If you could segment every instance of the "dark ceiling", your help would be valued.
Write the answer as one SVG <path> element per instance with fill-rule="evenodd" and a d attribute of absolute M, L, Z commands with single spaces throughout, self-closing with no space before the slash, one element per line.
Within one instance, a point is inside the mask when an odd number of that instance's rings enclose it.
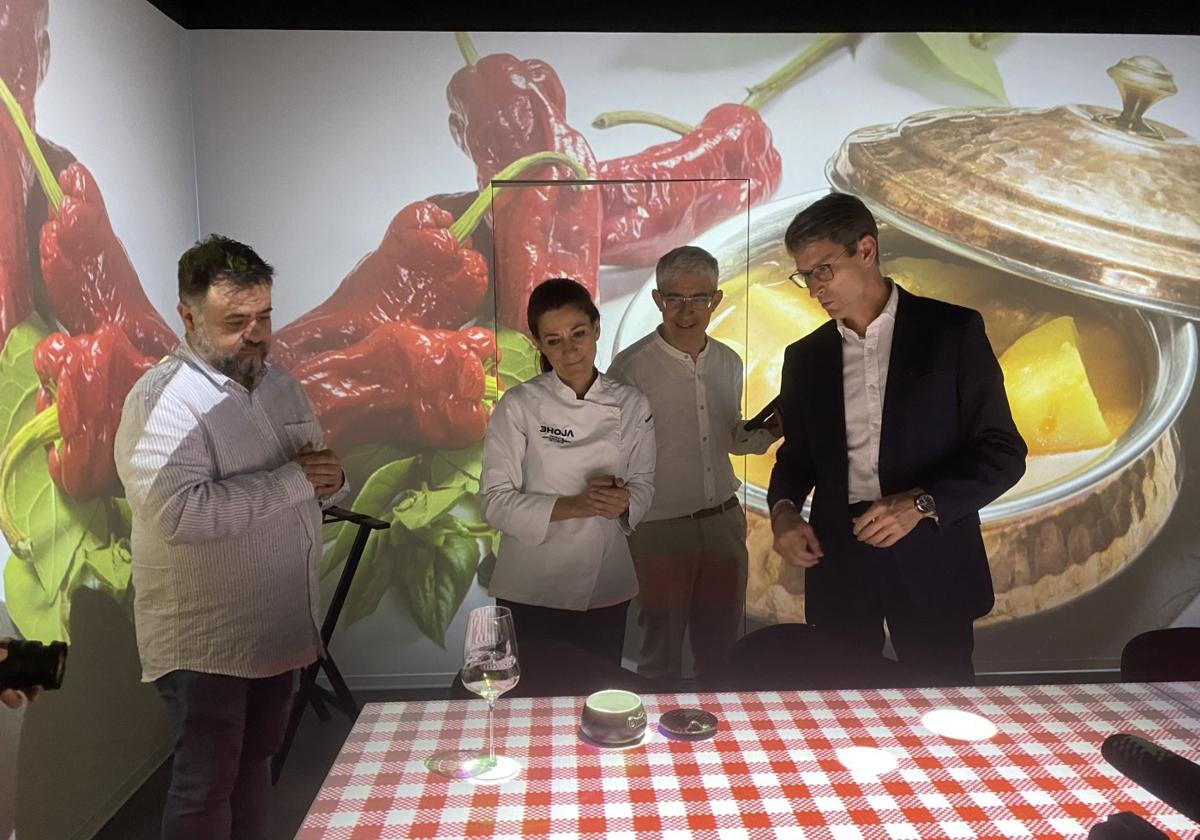
<path fill-rule="evenodd" d="M 1193 34 L 1200 31 L 1200 15 L 1194 2 L 1113 3 L 1109 0 L 1085 2 L 1022 2 L 1015 0 L 960 0 L 950 3 L 930 0 L 794 0 L 789 3 L 699 0 L 693 2 L 570 0 L 537 3 L 503 0 L 488 3 L 466 0 L 208 0 L 148 0 L 185 28 L 395 30 L 630 31 L 742 32 L 747 31 L 858 31 L 1133 32 Z"/>

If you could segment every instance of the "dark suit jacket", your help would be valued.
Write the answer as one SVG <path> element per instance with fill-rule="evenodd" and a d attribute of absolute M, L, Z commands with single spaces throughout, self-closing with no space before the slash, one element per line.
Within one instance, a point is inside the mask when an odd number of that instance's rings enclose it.
<path fill-rule="evenodd" d="M 978 511 L 1016 483 L 1024 473 L 1027 448 L 1014 425 L 1004 389 L 1002 372 L 984 332 L 983 320 L 977 311 L 914 295 L 900 289 L 883 407 L 879 462 L 881 492 L 884 496 L 921 486 L 935 498 L 940 524 L 925 519 L 893 548 L 919 608 L 964 610 L 974 617 L 988 613 L 995 601 L 980 529 Z M 824 559 L 806 573 L 810 582 L 836 572 L 839 546 L 854 540 L 848 504 L 848 461 L 843 390 L 842 339 L 832 320 L 787 348 L 782 373 L 781 404 L 785 440 L 778 452 L 768 494 L 769 505 L 788 498 L 799 507 L 815 488 L 810 521 L 824 550 Z"/>

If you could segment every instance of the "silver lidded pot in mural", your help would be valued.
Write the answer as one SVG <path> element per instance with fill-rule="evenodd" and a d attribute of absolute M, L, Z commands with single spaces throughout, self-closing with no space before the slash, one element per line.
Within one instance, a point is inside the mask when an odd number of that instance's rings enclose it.
<path fill-rule="evenodd" d="M 1033 429 L 1028 476 L 981 513 L 997 597 L 996 609 L 980 623 L 996 625 L 1072 601 L 1133 562 L 1157 534 L 1175 506 L 1183 476 L 1183 459 L 1174 425 L 1193 388 L 1198 346 L 1191 319 L 1200 318 L 1200 146 L 1194 138 L 1145 116 L 1150 105 L 1176 90 L 1170 72 L 1151 57 L 1121 60 L 1108 71 L 1121 93 L 1121 109 L 1082 105 L 1030 108 L 941 109 L 915 115 L 896 124 L 863 128 L 847 136 L 825 169 L 832 188 L 861 196 L 881 223 L 880 243 L 884 271 L 910 290 L 979 309 L 1006 374 L 1011 404 L 1040 389 L 1079 386 L 1055 381 L 1081 362 L 1110 436 L 1073 448 L 1063 429 Z M 747 412 L 752 414 L 777 392 L 783 348 L 828 317 L 785 277 L 792 269 L 782 245 L 784 229 L 797 212 L 826 193 L 820 190 L 769 202 L 743 216 L 728 220 L 694 241 L 718 256 L 726 297 L 713 322 L 712 333 L 741 351 L 747 360 Z M 747 603 L 749 615 L 766 622 L 803 621 L 803 575 L 772 552 L 765 497 L 774 452 L 747 459 L 745 475 L 751 561 Z M 619 350 L 653 327 L 658 314 L 648 305 L 652 277 L 624 316 L 616 342 Z M 1069 317 L 1078 340 L 1069 357 L 1054 352 L 1054 321 Z"/>

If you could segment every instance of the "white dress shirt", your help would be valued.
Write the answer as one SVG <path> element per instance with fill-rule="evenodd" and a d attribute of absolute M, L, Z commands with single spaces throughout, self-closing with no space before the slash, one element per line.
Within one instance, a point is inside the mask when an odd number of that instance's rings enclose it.
<path fill-rule="evenodd" d="M 551 371 L 506 391 L 495 406 L 486 433 L 479 494 L 481 510 L 486 521 L 502 533 L 496 565 L 489 586 L 489 595 L 525 604 L 562 609 L 580 610 L 612 606 L 637 595 L 637 582 L 626 537 L 641 520 L 650 506 L 655 459 L 654 419 L 647 398 L 636 389 L 599 374 L 582 399 Z M 628 513 L 617 520 L 594 517 L 549 521 L 557 498 L 582 493 L 592 478 L 607 475 L 623 478 L 630 493 Z"/>
<path fill-rule="evenodd" d="M 302 468 L 291 459 L 307 443 L 321 449 L 321 427 L 301 386 L 280 368 L 267 364 L 251 390 L 212 368 L 184 342 L 136 383 L 127 397 L 115 442 L 115 461 L 132 511 L 131 544 L 135 623 L 145 682 L 179 669 L 248 678 L 269 677 L 313 662 L 319 652 L 317 567 L 322 553 L 321 506 Z M 347 495 L 344 485 L 325 505 Z"/>
<path fill-rule="evenodd" d="M 645 520 L 654 521 L 679 517 L 722 504 L 734 495 L 741 485 L 728 456 L 765 452 L 777 438 L 766 428 L 747 433 L 743 428 L 741 407 L 743 378 L 742 361 L 734 350 L 710 337 L 695 360 L 687 353 L 672 346 L 655 330 L 615 356 L 607 375 L 634 386 L 648 396 L 660 432 L 656 437 L 657 451 L 653 501 Z"/>
<path fill-rule="evenodd" d="M 862 337 L 839 320 L 837 326 L 842 338 L 843 383 L 848 455 L 849 503 L 878 500 L 881 496 L 878 465 L 883 407 L 898 300 L 897 286 L 891 282 L 891 292 L 883 311 L 870 324 Z"/>

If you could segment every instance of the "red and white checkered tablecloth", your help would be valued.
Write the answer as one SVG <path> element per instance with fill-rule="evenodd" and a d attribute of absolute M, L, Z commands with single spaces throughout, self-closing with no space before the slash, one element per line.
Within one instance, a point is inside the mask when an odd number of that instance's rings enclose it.
<path fill-rule="evenodd" d="M 1195 682 L 1165 682 L 1148 684 L 1154 689 L 1179 702 L 1200 714 L 1200 681 Z"/>
<path fill-rule="evenodd" d="M 1200 714 L 1185 703 L 1143 684 L 1090 685 L 719 694 L 648 695 L 643 698 L 651 725 L 641 746 L 607 751 L 580 742 L 577 733 L 582 698 L 499 700 L 496 718 L 497 752 L 516 758 L 525 768 L 515 780 L 494 787 L 447 780 L 428 772 L 423 761 L 437 750 L 484 747 L 487 716 L 482 700 L 369 704 L 363 711 L 297 835 L 302 840 L 422 837 L 673 838 L 934 838 L 1085 837 L 1091 825 L 1121 810 L 1134 811 L 1174 836 L 1193 838 L 1200 829 L 1109 766 L 1099 753 L 1103 739 L 1114 732 L 1134 732 L 1193 760 L 1200 759 Z M 672 741 L 655 728 L 660 713 L 677 706 L 707 708 L 722 724 L 715 738 L 697 742 Z M 965 742 L 934 734 L 921 722 L 925 713 L 942 708 L 969 712 L 993 722 L 997 732 L 987 740 Z M 894 763 L 894 770 L 851 770 L 842 762 L 864 756 Z"/>

